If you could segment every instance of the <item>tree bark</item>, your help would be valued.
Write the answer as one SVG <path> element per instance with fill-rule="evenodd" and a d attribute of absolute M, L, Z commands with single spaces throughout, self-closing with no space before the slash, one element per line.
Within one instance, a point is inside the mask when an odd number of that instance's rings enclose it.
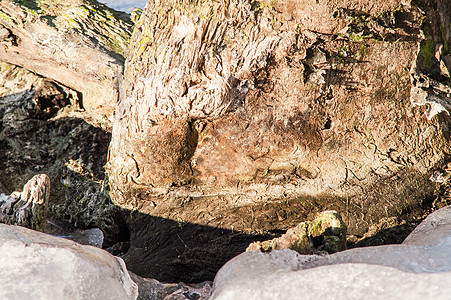
<path fill-rule="evenodd" d="M 16 192 L 10 195 L 11 196 L 0 195 L 0 221 L 4 223 L 27 227 L 44 232 L 47 220 L 47 211 L 50 195 L 50 178 L 45 174 L 40 174 L 35 176 L 26 183 L 21 194 Z"/>
<path fill-rule="evenodd" d="M 424 213 L 424 200 L 433 197 L 434 188 L 429 181 L 430 172 L 448 161 L 449 118 L 439 111 L 447 112 L 449 97 L 443 89 L 433 89 L 433 80 L 424 85 L 415 79 L 418 74 L 446 84 L 446 79 L 427 73 L 450 52 L 432 50 L 432 57 L 439 57 L 427 68 L 415 68 L 431 56 L 425 50 L 421 29 L 425 15 L 421 12 L 437 12 L 437 7 L 422 2 L 419 8 L 409 1 L 348 0 L 320 2 L 312 0 L 284 1 L 174 1 L 150 1 L 136 26 L 127 57 L 121 100 L 117 108 L 108 164 L 112 199 L 119 205 L 155 217 L 253 233 L 275 228 L 287 228 L 321 210 L 335 209 L 343 215 L 351 234 L 363 235 L 370 225 L 386 218 L 415 218 Z M 158 229 L 147 240 L 139 233 L 132 233 L 131 251 L 124 257 L 134 267 L 149 255 L 142 246 L 153 238 L 171 245 L 176 238 L 159 236 Z M 441 103 L 440 109 L 425 114 L 426 106 L 432 98 Z M 432 49 L 439 43 L 440 36 L 434 35 Z M 171 256 L 154 249 L 152 255 Z M 448 8 L 447 1 L 437 1 Z M 136 269 L 141 274 L 150 270 Z"/>

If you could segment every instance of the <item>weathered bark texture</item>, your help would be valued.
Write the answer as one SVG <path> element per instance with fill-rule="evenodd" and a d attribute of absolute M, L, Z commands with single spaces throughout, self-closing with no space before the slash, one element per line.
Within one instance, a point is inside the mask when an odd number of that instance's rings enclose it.
<path fill-rule="evenodd" d="M 86 0 L 57 1 L 53 0 L 37 1 L 25 1 L 3 0 L 0 3 L 0 60 L 26 68 L 46 77 L 61 83 L 79 92 L 79 104 L 91 113 L 96 121 L 110 122 L 114 108 L 118 99 L 118 81 L 122 73 L 124 60 L 122 54 L 128 43 L 130 37 L 132 24 L 128 15 L 114 11 L 95 1 Z"/>
<path fill-rule="evenodd" d="M 14 193 L 9 196 L 0 193 L 0 222 L 3 223 L 22 226 L 41 231 L 44 231 L 47 220 L 47 211 L 50 195 L 50 178 L 45 174 L 40 174 L 35 176 L 27 182 L 23 188 L 22 193 Z"/>
<path fill-rule="evenodd" d="M 431 199 L 435 187 L 428 181 L 432 170 L 449 161 L 449 119 L 445 114 L 425 115 L 428 94 L 447 106 L 450 96 L 447 92 L 419 85 L 415 76 L 432 76 L 428 73 L 436 64 L 418 69 L 412 67 L 434 57 L 442 63 L 449 59 L 449 14 L 449 2 L 443 0 L 414 4 L 410 1 L 336 0 L 327 1 L 299 0 L 262 1 L 224 0 L 174 1 L 150 1 L 136 25 L 127 57 L 122 97 L 117 108 L 108 165 L 113 199 L 117 204 L 152 216 L 251 233 L 292 226 L 322 210 L 335 209 L 342 214 L 351 234 L 360 235 L 384 217 L 419 217 Z M 159 227 L 152 232 L 132 232 L 131 250 L 125 258 L 140 274 L 151 275 L 152 270 L 138 267 L 152 258 L 172 256 L 150 246 L 152 235 L 163 245 L 177 242 L 180 236 L 159 237 Z M 424 46 L 430 39 L 434 46 L 444 45 L 430 57 Z M 420 31 L 423 23 L 437 31 L 424 39 Z M 410 93 L 413 88 L 424 92 L 417 102 Z M 173 259 L 174 274 L 171 280 L 178 276 L 176 255 Z M 226 253 L 228 245 L 216 246 Z M 433 79 L 446 82 L 446 75 Z M 199 253 L 199 264 L 207 263 Z M 143 234 L 150 235 L 147 246 Z M 439 36 L 440 21 L 444 24 Z"/>

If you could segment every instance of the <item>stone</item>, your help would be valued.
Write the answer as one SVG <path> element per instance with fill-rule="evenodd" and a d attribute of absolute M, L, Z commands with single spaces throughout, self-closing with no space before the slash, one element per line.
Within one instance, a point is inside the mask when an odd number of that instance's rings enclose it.
<path fill-rule="evenodd" d="M 449 239 L 449 234 L 447 234 L 451 232 L 451 206 L 447 206 L 438 210 L 431 214 L 418 226 L 414 230 L 404 241 L 403 244 L 405 245 L 428 246 L 432 246 L 436 244 L 441 241 L 446 241 L 446 239 Z"/>
<path fill-rule="evenodd" d="M 103 247 L 104 235 L 100 228 L 92 228 L 90 229 L 82 230 L 78 229 L 68 235 L 63 237 L 72 240 L 84 245 L 90 245 L 98 248 L 102 248 Z"/>
<path fill-rule="evenodd" d="M 296 227 L 288 229 L 286 233 L 279 237 L 268 241 L 258 242 L 251 243 L 246 250 L 246 252 L 257 251 L 268 252 L 275 250 L 291 249 L 301 254 L 315 254 L 320 252 L 333 253 L 346 250 L 346 227 L 339 213 L 335 211 L 326 211 L 317 215 L 314 220 L 300 223 Z"/>
<path fill-rule="evenodd" d="M 257 251 L 266 252 L 270 252 L 273 250 L 291 249 L 299 253 L 306 254 L 316 253 L 316 249 L 314 247 L 313 242 L 308 232 L 308 226 L 307 222 L 302 222 L 295 227 L 289 229 L 286 233 L 279 237 L 274 239 L 260 242 L 261 241 L 253 242 L 247 247 L 246 252 Z"/>
<path fill-rule="evenodd" d="M 142 276 L 163 276 L 157 269 L 174 270 L 158 280 L 177 282 L 181 280 L 210 280 L 207 275 L 201 278 L 185 278 L 185 268 L 179 264 L 179 256 L 189 257 L 193 269 L 216 270 L 223 261 L 213 259 L 206 262 L 203 253 L 233 256 L 242 245 L 217 244 L 216 228 L 223 231 L 223 240 L 233 239 L 238 231 L 251 240 L 263 240 L 262 235 L 288 229 L 322 211 L 334 209 L 342 215 L 349 234 L 361 237 L 375 224 L 386 218 L 404 222 L 422 218 L 431 206 L 427 199 L 432 199 L 437 184 L 429 182 L 431 174 L 448 163 L 450 126 L 447 79 L 435 76 L 437 43 L 443 44 L 439 59 L 446 58 L 445 41 L 439 31 L 443 13 L 449 9 L 449 0 L 434 0 L 442 9 L 425 1 L 400 1 L 348 0 L 323 2 L 311 0 L 264 1 L 185 1 L 149 1 L 135 26 L 130 45 L 125 54 L 126 60 L 119 102 L 116 111 L 107 166 L 112 201 L 119 206 L 147 217 L 147 226 L 142 218 L 127 218 L 130 235 L 130 250 L 124 257 L 132 271 Z M 186 241 L 196 237 L 207 237 L 201 245 L 202 250 Z M 177 224 L 199 224 L 199 231 L 192 232 L 193 226 L 177 231 Z M 428 108 L 432 100 L 442 104 L 431 113 Z M 425 26 L 432 29 L 430 36 L 421 32 Z M 156 250 L 153 245 L 157 239 L 163 246 Z M 161 232 L 179 232 L 169 235 Z"/>
<path fill-rule="evenodd" d="M 21 227 L 8 225 L 0 224 L 0 264 L 2 268 L 0 275 L 0 298 L 7 299 L 138 299 L 138 287 L 131 279 L 121 258 L 115 257 L 103 250 L 94 247 L 81 245 L 72 241 L 52 236 Z"/>
<path fill-rule="evenodd" d="M 218 273 L 214 282 L 211 299 L 315 299 L 332 297 L 341 299 L 446 299 L 451 291 L 448 283 L 451 278 L 451 205 L 430 214 L 406 239 L 401 245 L 391 245 L 357 248 L 325 256 L 301 255 L 291 250 L 274 251 L 270 253 L 251 252 L 242 254 L 228 262 Z"/>
<path fill-rule="evenodd" d="M 204 282 L 195 284 L 175 283 L 162 283 L 154 279 L 141 277 L 131 272 L 129 272 L 132 279 L 139 286 L 139 295 L 138 300 L 158 300 L 162 299 L 167 300 L 181 300 L 188 299 L 205 300 L 209 299 L 212 283 L 213 282 Z"/>
<path fill-rule="evenodd" d="M 97 228 L 85 229 L 87 230 L 76 229 L 71 226 L 60 221 L 48 219 L 46 227 L 44 232 L 50 235 L 64 238 L 69 239 L 78 243 L 85 245 L 90 245 L 95 247 L 102 248 L 104 239 L 104 235 L 101 229 Z"/>
<path fill-rule="evenodd" d="M 326 211 L 317 215 L 313 221 L 310 224 L 308 233 L 313 241 L 314 245 L 318 250 L 327 252 L 328 253 L 333 253 L 341 251 L 346 250 L 346 226 L 342 219 L 341 215 L 335 211 Z"/>

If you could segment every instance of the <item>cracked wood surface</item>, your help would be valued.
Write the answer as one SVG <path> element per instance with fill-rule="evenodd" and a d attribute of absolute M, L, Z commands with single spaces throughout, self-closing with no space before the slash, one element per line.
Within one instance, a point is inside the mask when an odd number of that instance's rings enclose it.
<path fill-rule="evenodd" d="M 385 218 L 419 218 L 435 189 L 429 182 L 430 171 L 448 162 L 450 121 L 441 115 L 428 119 L 424 108 L 411 102 L 411 71 L 424 37 L 421 30 L 426 12 L 410 1 L 334 0 L 324 2 L 311 0 L 249 1 L 240 0 L 222 1 L 174 1 L 150 1 L 135 27 L 127 54 L 121 98 L 116 110 L 108 166 L 112 199 L 117 205 L 157 219 L 172 220 L 180 224 L 198 224 L 212 228 L 256 234 L 275 229 L 287 229 L 323 210 L 334 209 L 342 214 L 351 234 L 361 236 L 374 224 Z M 185 272 L 176 266 L 179 257 L 185 255 L 195 269 L 199 264 L 214 265 L 219 263 L 192 252 L 175 238 L 163 236 L 163 230 L 156 220 L 131 220 L 131 247 L 125 258 L 135 271 L 143 275 L 158 271 L 159 259 L 169 260 L 173 273 L 160 274 L 166 278 Z M 231 253 L 233 245 L 215 244 L 201 248 L 210 254 L 220 250 Z M 189 248 L 193 236 L 203 236 L 202 228 L 180 237 Z M 139 228 L 144 226 L 154 233 L 146 236 Z M 158 240 L 161 246 L 153 249 L 152 240 Z M 153 268 L 141 267 L 144 259 Z M 173 252 L 173 243 L 178 244 L 177 253 Z"/>
<path fill-rule="evenodd" d="M 0 60 L 26 68 L 69 87 L 79 92 L 80 105 L 91 113 L 99 121 L 103 119 L 110 123 L 111 116 L 118 99 L 118 82 L 123 70 L 124 59 L 122 53 L 127 45 L 131 32 L 132 24 L 128 15 L 114 11 L 95 1 L 62 1 L 45 0 L 24 2 L 9 0 L 2 0 L 0 4 Z"/>
<path fill-rule="evenodd" d="M 47 209 L 50 196 L 50 178 L 45 174 L 39 174 L 30 179 L 24 186 L 22 193 L 14 192 L 10 196 L 0 195 L 0 221 L 3 223 L 17 225 L 31 228 L 36 230 L 43 231 L 45 227 L 47 219 Z"/>

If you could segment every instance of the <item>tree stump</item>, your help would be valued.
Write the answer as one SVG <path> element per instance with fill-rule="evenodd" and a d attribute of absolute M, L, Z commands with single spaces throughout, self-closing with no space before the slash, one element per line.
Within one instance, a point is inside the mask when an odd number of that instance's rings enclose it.
<path fill-rule="evenodd" d="M 130 218 L 130 227 L 148 222 L 152 232 L 131 232 L 131 248 L 125 259 L 139 275 L 154 276 L 151 269 L 138 268 L 145 260 L 156 265 L 155 257 L 167 258 L 174 269 L 173 274 L 182 274 L 181 267 L 177 269 L 178 258 L 185 254 L 201 265 L 211 263 L 189 250 L 195 246 L 189 242 L 191 235 L 203 236 L 201 231 L 162 237 L 161 220 L 173 220 L 174 224 L 200 224 L 205 232 L 212 228 L 226 229 L 231 236 L 235 231 L 253 234 L 276 228 L 287 229 L 321 211 L 334 209 L 342 215 L 351 235 L 363 235 L 370 225 L 385 217 L 420 218 L 434 189 L 429 180 L 430 173 L 448 161 L 450 123 L 445 114 L 426 114 L 426 105 L 431 98 L 446 104 L 450 96 L 416 81 L 417 65 L 424 76 L 432 78 L 422 63 L 427 59 L 443 60 L 450 50 L 426 54 L 421 27 L 424 21 L 423 11 L 441 21 L 440 13 L 427 3 L 391 1 L 349 0 L 322 2 L 311 0 L 285 1 L 174 1 L 150 1 L 136 25 L 128 51 L 120 102 L 117 107 L 108 165 L 112 199 L 118 205 L 151 217 L 147 220 Z M 450 41 L 447 30 L 444 35 L 427 35 L 434 45 Z M 212 245 L 207 241 L 203 251 L 229 251 L 227 245 Z M 179 245 L 176 252 L 170 253 L 165 245 Z M 159 240 L 160 249 L 151 246 L 154 240 Z M 425 92 L 416 98 L 412 97 L 418 89 Z M 445 104 L 435 113 L 450 108 Z M 449 7 L 446 1 L 437 1 L 442 6 Z M 169 274 L 163 280 L 174 280 Z M 436 76 L 435 81 L 447 80 Z"/>
<path fill-rule="evenodd" d="M 50 196 L 50 178 L 45 174 L 40 174 L 35 176 L 26 183 L 21 194 L 15 192 L 9 196 L 1 195 L 0 202 L 0 222 L 27 227 L 33 229 L 40 231 L 44 231 L 47 219 L 47 209 Z"/>

